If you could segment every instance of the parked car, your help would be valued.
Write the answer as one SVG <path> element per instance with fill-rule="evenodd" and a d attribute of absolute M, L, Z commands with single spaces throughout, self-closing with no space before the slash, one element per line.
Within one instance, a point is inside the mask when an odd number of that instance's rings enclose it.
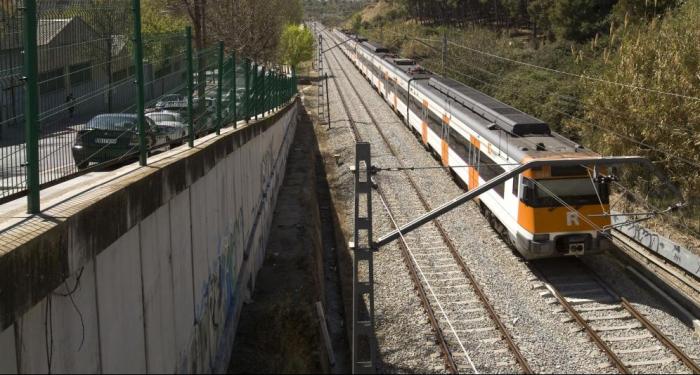
<path fill-rule="evenodd" d="M 187 123 L 188 105 L 187 101 L 182 102 L 167 102 L 159 109 L 155 112 L 170 112 L 179 114 L 183 119 L 182 123 Z"/>
<path fill-rule="evenodd" d="M 164 111 L 153 112 L 146 114 L 146 117 L 150 118 L 157 124 L 164 122 L 174 122 L 184 124 L 185 122 L 185 116 L 179 112 L 171 111 L 164 110 Z"/>
<path fill-rule="evenodd" d="M 154 121 L 160 132 L 165 135 L 169 143 L 180 140 L 181 141 L 188 136 L 188 126 L 185 122 L 185 118 L 180 113 L 167 111 L 162 111 L 160 112 L 155 112 L 147 114 L 146 117 L 147 117 Z M 179 143 L 175 142 L 176 146 L 183 143 Z"/>
<path fill-rule="evenodd" d="M 155 106 L 156 109 L 159 110 L 163 109 L 168 106 L 171 106 L 176 103 L 180 105 L 184 104 L 186 107 L 187 103 L 187 99 L 185 96 L 177 94 L 168 94 L 170 95 L 165 95 L 159 99 Z"/>
<path fill-rule="evenodd" d="M 77 133 L 75 142 L 72 148 L 72 153 L 77 169 L 85 169 L 93 162 L 101 163 L 117 159 L 130 160 L 138 156 L 139 148 L 138 122 L 136 114 L 102 114 L 93 118 L 81 129 Z M 155 122 L 149 118 L 146 118 L 146 138 L 148 149 L 152 151 L 168 145 L 168 134 L 162 129 L 158 128 Z"/>

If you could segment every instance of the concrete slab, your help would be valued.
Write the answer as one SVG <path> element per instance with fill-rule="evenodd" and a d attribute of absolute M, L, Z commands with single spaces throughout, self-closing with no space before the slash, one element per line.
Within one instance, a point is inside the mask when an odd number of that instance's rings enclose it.
<path fill-rule="evenodd" d="M 139 228 L 135 227 L 97 256 L 97 279 L 99 322 L 101 337 L 102 369 L 104 373 L 143 373 L 147 371 L 145 343 L 141 271 L 141 265 L 139 251 Z"/>
<path fill-rule="evenodd" d="M 18 372 L 17 363 L 17 358 L 15 346 L 15 335 L 14 324 L 0 333 L 0 349 L 0 374 L 15 374 Z"/>
<path fill-rule="evenodd" d="M 170 212 L 169 205 L 160 207 L 156 212 L 145 219 L 140 223 L 141 251 L 141 262 L 143 270 L 143 297 L 146 338 L 148 373 L 171 373 L 175 371 L 176 357 L 174 312 L 176 308 L 174 301 L 171 243 L 170 230 Z"/>
<path fill-rule="evenodd" d="M 195 306 L 195 321 L 199 321 L 204 314 L 204 309 L 206 308 L 205 297 L 207 290 L 209 276 L 207 242 L 206 199 L 206 179 L 201 179 L 193 184 L 190 190 L 191 202 L 191 207 L 192 247 L 194 300 Z"/>
<path fill-rule="evenodd" d="M 95 273 L 95 266 L 94 262 L 87 263 L 81 272 L 67 279 L 65 283 L 57 289 L 52 297 L 52 303 L 53 335 L 55 352 L 52 362 L 52 372 L 59 373 L 100 373 L 99 341 L 96 296 Z"/>
<path fill-rule="evenodd" d="M 71 277 L 49 297 L 44 300 L 19 319 L 19 326 L 21 348 L 19 369 L 21 373 L 100 373 L 97 312 L 95 302 L 95 283 L 94 264 L 89 264 L 84 269 L 78 282 L 78 274 Z"/>
<path fill-rule="evenodd" d="M 172 254 L 172 284 L 174 303 L 177 307 L 174 312 L 175 338 L 175 349 L 178 356 L 178 372 L 185 372 L 188 365 L 185 359 L 194 330 L 192 323 L 194 319 L 194 303 L 192 269 L 192 246 L 190 212 L 190 204 L 189 189 L 175 197 L 169 204 L 170 208 L 171 244 Z"/>
<path fill-rule="evenodd" d="M 47 315 L 47 300 L 45 299 L 31 309 L 17 321 L 19 339 L 20 361 L 18 369 L 20 373 L 48 373 L 48 365 L 47 360 L 50 354 L 51 350 L 47 351 L 46 339 L 51 334 L 50 330 L 47 331 L 45 322 L 48 322 Z"/>

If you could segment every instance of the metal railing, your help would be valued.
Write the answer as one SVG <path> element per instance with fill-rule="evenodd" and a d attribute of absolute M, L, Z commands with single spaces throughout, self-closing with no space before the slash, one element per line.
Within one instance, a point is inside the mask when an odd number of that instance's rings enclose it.
<path fill-rule="evenodd" d="M 222 41 L 198 50 L 193 47 L 191 28 L 173 33 L 154 33 L 142 31 L 140 0 L 0 0 L 0 204 L 27 195 L 29 213 L 40 212 L 40 190 L 85 173 L 134 160 L 146 165 L 150 154 L 185 143 L 192 147 L 196 138 L 236 125 L 238 121 L 258 118 L 288 102 L 296 93 L 296 78 L 293 69 L 260 65 L 227 51 Z"/>

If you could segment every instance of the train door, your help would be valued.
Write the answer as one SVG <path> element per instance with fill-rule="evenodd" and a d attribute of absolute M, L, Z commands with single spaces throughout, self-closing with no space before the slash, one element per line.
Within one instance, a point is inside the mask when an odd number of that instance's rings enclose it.
<path fill-rule="evenodd" d="M 393 79 L 391 80 L 392 84 L 393 106 L 395 112 L 399 112 L 398 105 L 398 100 L 397 96 L 398 90 L 397 85 L 398 87 L 398 83 L 397 79 Z"/>
<path fill-rule="evenodd" d="M 507 211 L 511 217 L 517 220 L 518 217 L 519 201 L 520 175 L 515 175 L 510 181 L 510 183 L 506 183 L 505 186 L 504 199 L 507 207 Z M 510 187 L 510 189 L 507 188 Z"/>
<path fill-rule="evenodd" d="M 429 110 L 429 103 L 427 100 L 423 100 L 422 107 L 422 115 L 421 132 L 423 144 L 426 145 L 428 144 L 428 132 Z"/>
<path fill-rule="evenodd" d="M 471 167 L 468 167 L 468 175 L 469 179 L 468 184 L 469 190 L 475 189 L 478 185 L 479 168 L 480 158 L 480 142 L 473 134 L 470 138 L 469 156 L 468 165 Z"/>
<path fill-rule="evenodd" d="M 449 147 L 450 125 L 450 117 L 449 112 L 443 115 L 442 124 L 442 139 L 441 146 L 442 144 L 441 150 L 442 160 L 443 166 L 449 166 Z M 448 102 L 448 108 L 451 107 L 451 103 Z"/>

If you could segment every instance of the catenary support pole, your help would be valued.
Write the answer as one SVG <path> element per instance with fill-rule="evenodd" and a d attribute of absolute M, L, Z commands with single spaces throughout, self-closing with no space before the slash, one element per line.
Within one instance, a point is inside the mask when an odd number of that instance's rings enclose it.
<path fill-rule="evenodd" d="M 352 337 L 352 373 L 374 373 L 376 369 L 376 353 L 374 333 L 374 304 L 373 251 L 372 198 L 372 171 L 370 143 L 361 142 L 356 144 L 356 158 L 354 168 L 354 231 L 353 242 L 350 247 L 353 251 L 353 301 L 352 312 L 353 316 Z"/>

